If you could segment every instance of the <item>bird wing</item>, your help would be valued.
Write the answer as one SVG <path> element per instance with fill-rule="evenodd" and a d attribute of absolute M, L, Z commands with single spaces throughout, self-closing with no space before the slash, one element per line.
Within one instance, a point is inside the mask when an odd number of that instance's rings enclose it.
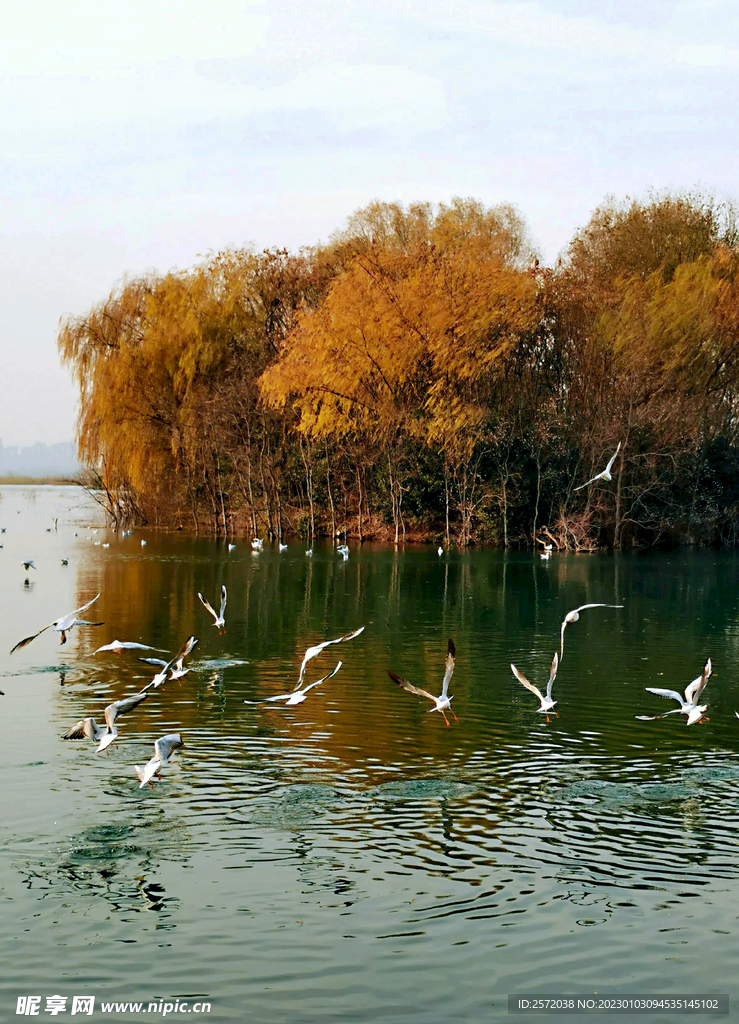
<path fill-rule="evenodd" d="M 177 663 L 181 664 L 185 657 L 189 655 L 199 641 L 194 635 L 191 635 L 185 642 L 177 653 L 166 666 L 166 670 L 168 670 Z"/>
<path fill-rule="evenodd" d="M 712 673 L 711 661 L 709 657 L 705 663 L 702 674 L 690 683 L 685 692 L 685 697 L 688 703 L 697 703 Z"/>
<path fill-rule="evenodd" d="M 435 703 L 438 699 L 428 692 L 420 688 L 414 686 L 408 681 L 399 677 L 388 669 L 388 674 L 395 683 L 408 692 L 424 697 Z"/>
<path fill-rule="evenodd" d="M 145 663 L 162 667 L 167 667 L 169 663 L 161 659 L 154 658 L 148 657 L 140 657 L 136 660 L 138 660 Z"/>
<path fill-rule="evenodd" d="M 563 658 L 563 652 L 564 634 L 566 627 L 568 623 L 567 618 L 561 623 L 561 638 L 560 653 L 560 657 Z"/>
<path fill-rule="evenodd" d="M 66 629 L 70 629 L 76 626 L 83 625 L 96 626 L 100 626 L 104 624 L 104 622 L 95 622 L 84 620 L 80 620 L 75 618 L 71 623 Z"/>
<path fill-rule="evenodd" d="M 93 604 L 100 596 L 100 591 L 96 596 L 84 605 L 63 618 L 69 617 L 70 618 L 75 617 L 79 614 L 83 612 Z"/>
<path fill-rule="evenodd" d="M 155 754 L 158 757 L 162 764 L 166 763 L 175 752 L 184 746 L 181 735 L 179 734 L 168 734 L 156 740 L 154 744 Z"/>
<path fill-rule="evenodd" d="M 295 687 L 295 691 L 300 688 L 307 663 L 320 653 L 324 648 L 330 645 L 350 640 L 362 633 L 365 627 L 363 626 L 353 632 L 338 638 L 324 642 L 311 648 L 307 649 L 300 667 L 299 678 L 298 682 Z"/>
<path fill-rule="evenodd" d="M 302 692 L 306 693 L 313 688 L 333 677 L 339 671 L 342 666 L 342 662 L 340 660 L 334 669 L 327 675 L 305 687 Z"/>
<path fill-rule="evenodd" d="M 660 696 L 676 700 L 682 705 L 684 702 L 683 696 L 676 691 L 662 688 L 645 688 L 647 692 L 651 692 Z"/>
<path fill-rule="evenodd" d="M 106 707 L 104 712 L 106 723 L 111 730 L 117 718 L 140 704 L 148 695 L 148 691 L 145 690 L 112 703 Z"/>
<path fill-rule="evenodd" d="M 10 654 L 17 650 L 22 648 L 29 644 L 33 640 L 47 629 L 55 625 L 55 623 L 50 623 L 37 632 L 37 633 L 25 638 L 19 642 L 11 649 Z"/>
<path fill-rule="evenodd" d="M 659 715 L 650 716 L 642 715 L 638 715 L 634 717 L 639 720 L 649 721 L 654 720 L 661 719 L 665 717 L 670 714 L 676 713 L 680 713 L 682 710 L 682 708 L 677 708 L 664 713 Z"/>
<path fill-rule="evenodd" d="M 94 734 L 97 729 L 97 725 L 93 719 L 84 719 L 79 721 L 62 735 L 62 739 L 83 739 Z M 91 727 L 85 725 L 91 721 Z"/>
<path fill-rule="evenodd" d="M 557 654 L 555 651 L 551 665 L 549 678 L 548 680 L 546 694 L 547 698 L 551 700 L 551 694 L 553 685 L 557 675 L 559 659 Z"/>
<path fill-rule="evenodd" d="M 527 678 L 511 663 L 511 668 L 514 675 L 521 684 L 537 696 L 542 704 L 544 703 L 544 698 L 539 688 L 529 682 Z"/>
<path fill-rule="evenodd" d="M 222 585 L 221 592 L 221 600 L 219 617 L 222 619 L 224 618 L 227 601 L 227 593 L 225 585 Z"/>
<path fill-rule="evenodd" d="M 623 605 L 612 605 L 604 603 L 590 603 L 579 607 L 568 614 L 573 614 L 574 611 L 578 613 L 589 608 L 599 607 L 618 608 L 623 608 Z"/>
<path fill-rule="evenodd" d="M 620 450 L 621 442 L 619 442 L 616 451 L 607 463 L 606 472 L 610 473 L 611 469 Z"/>
<path fill-rule="evenodd" d="M 213 616 L 214 620 L 217 618 L 216 612 L 207 600 L 203 596 L 199 591 L 197 595 L 203 605 L 212 616 Z"/>
<path fill-rule="evenodd" d="M 583 484 L 575 488 L 573 492 L 584 488 L 596 481 L 602 478 L 603 473 L 601 472 Z"/>
<path fill-rule="evenodd" d="M 455 646 L 451 637 L 448 642 L 448 650 L 445 662 L 445 673 L 443 679 L 441 695 L 444 699 L 447 695 L 448 687 L 455 667 L 456 659 L 456 653 Z"/>

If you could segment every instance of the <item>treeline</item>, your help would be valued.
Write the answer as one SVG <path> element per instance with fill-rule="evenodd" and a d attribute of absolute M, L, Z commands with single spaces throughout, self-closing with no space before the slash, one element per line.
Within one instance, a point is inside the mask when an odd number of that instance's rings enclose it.
<path fill-rule="evenodd" d="M 457 199 L 448 205 L 372 203 L 326 244 L 302 252 L 228 250 L 185 272 L 127 280 L 87 314 L 63 322 L 58 344 L 80 387 L 79 445 L 113 520 L 279 537 L 289 534 L 428 539 L 530 547 L 544 541 L 573 550 L 673 542 L 737 544 L 739 537 L 739 239 L 732 209 L 696 193 L 603 204 L 570 243 L 566 256 L 550 269 L 539 265 L 524 224 L 513 208 Z M 603 468 L 620 443 L 611 481 L 575 489 Z"/>

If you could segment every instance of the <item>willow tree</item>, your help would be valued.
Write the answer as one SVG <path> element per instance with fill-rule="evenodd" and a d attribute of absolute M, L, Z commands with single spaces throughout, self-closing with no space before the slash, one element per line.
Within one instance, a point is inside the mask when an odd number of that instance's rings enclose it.
<path fill-rule="evenodd" d="M 471 495 L 474 482 L 473 455 L 484 433 L 491 383 L 507 354 L 536 317 L 536 287 L 531 276 L 502 259 L 500 233 L 448 232 L 444 248 L 424 239 L 409 245 L 397 245 L 397 231 L 384 246 L 376 240 L 360 249 L 332 284 L 322 304 L 300 316 L 279 358 L 261 377 L 262 394 L 273 407 L 293 406 L 299 415 L 299 430 L 311 438 L 369 439 L 386 463 L 397 541 L 400 529 L 403 487 L 396 464 L 407 439 L 436 450 L 443 456 L 457 485 L 457 501 L 462 523 L 462 540 L 469 538 Z"/>
<path fill-rule="evenodd" d="M 257 379 L 276 352 L 302 299 L 300 278 L 311 281 L 307 260 L 280 252 L 255 254 L 242 251 L 221 253 L 191 271 L 126 281 L 86 316 L 67 319 L 59 334 L 61 358 L 72 366 L 80 391 L 78 438 L 81 457 L 100 473 L 114 517 L 129 514 L 132 505 L 143 518 L 180 519 L 188 513 L 196 524 L 203 515 L 217 528 L 226 530 L 235 505 L 250 504 L 253 524 L 259 514 L 273 530 L 279 530 L 279 502 L 274 464 L 281 456 L 282 423 L 275 423 L 258 404 Z"/>

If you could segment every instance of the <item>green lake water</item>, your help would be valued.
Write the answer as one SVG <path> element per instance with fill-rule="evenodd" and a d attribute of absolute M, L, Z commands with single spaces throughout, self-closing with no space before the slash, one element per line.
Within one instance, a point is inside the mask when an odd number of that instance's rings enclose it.
<path fill-rule="evenodd" d="M 2 725 L 0 805 L 0 1021 L 15 1020 L 19 996 L 47 996 L 72 996 L 95 995 L 94 1020 L 147 1020 L 153 1014 L 99 1013 L 100 1002 L 209 1001 L 211 1022 L 475 1022 L 565 1017 L 508 1017 L 507 994 L 736 994 L 739 876 L 739 557 L 726 553 L 690 552 L 554 557 L 480 550 L 437 555 L 435 547 L 353 546 L 348 562 L 320 544 L 309 559 L 298 541 L 254 555 L 245 538 L 230 553 L 222 541 L 142 530 L 125 537 L 104 529 L 99 508 L 78 488 L 0 487 L 0 721 Z M 142 641 L 173 653 L 191 632 L 200 638 L 185 679 L 168 683 L 120 721 L 120 738 L 108 755 L 60 737 L 75 721 L 142 687 L 154 674 L 132 654 L 92 654 L 111 639 Z M 684 690 L 709 655 L 715 671 L 705 691 L 709 721 L 688 728 L 682 715 L 641 723 L 634 715 L 663 713 L 674 705 L 644 690 L 654 685 Z M 564 658 L 554 689 L 557 717 L 536 713 L 537 700 L 513 678 L 511 662 L 543 689 L 565 612 L 588 601 L 623 605 L 622 610 L 592 608 L 566 629 Z M 244 704 L 293 689 L 305 648 L 362 626 L 366 631 L 351 642 L 327 648 L 306 670 L 312 680 L 344 662 L 340 672 L 296 707 Z M 388 679 L 388 669 L 437 694 L 449 637 L 457 648 L 452 725 Z M 156 737 L 180 731 L 186 747 L 152 788 L 139 789 L 134 767 L 150 758 Z M 87 616 L 106 624 L 73 629 L 64 647 L 51 629 L 11 656 L 13 644 L 101 592 Z M 222 582 L 229 588 L 225 635 L 220 636 L 196 596 L 199 590 L 215 605 Z M 674 1019 L 646 1012 L 640 1022 Z"/>

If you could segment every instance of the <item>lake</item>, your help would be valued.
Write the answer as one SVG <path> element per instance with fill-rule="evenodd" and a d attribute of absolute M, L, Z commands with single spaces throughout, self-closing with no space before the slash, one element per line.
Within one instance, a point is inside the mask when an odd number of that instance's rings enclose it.
<path fill-rule="evenodd" d="M 351 546 L 347 562 L 324 544 L 309 559 L 298 541 L 254 555 L 246 538 L 230 553 L 223 541 L 140 529 L 125 537 L 105 529 L 99 507 L 79 488 L 4 486 L 0 490 L 0 679 L 2 848 L 0 852 L 0 1018 L 16 1019 L 17 998 L 31 996 L 67 996 L 66 1019 L 74 996 L 95 995 L 94 1019 L 146 1020 L 146 1013 L 100 1012 L 101 1002 L 212 1003 L 206 1019 L 263 1022 L 481 1022 L 508 1019 L 508 994 L 617 994 L 686 996 L 734 993 L 739 912 L 739 720 L 739 558 L 732 553 L 684 552 L 552 557 L 482 550 L 437 554 L 435 547 Z M 119 721 L 119 742 L 106 754 L 60 737 L 72 724 L 148 683 L 154 672 L 131 652 L 92 654 L 112 639 L 140 641 L 174 653 L 191 632 L 200 638 L 183 679 L 169 682 Z M 705 691 L 709 720 L 688 728 L 683 714 L 643 723 L 635 715 L 661 713 L 675 706 L 644 687 L 685 688 L 709 655 L 715 671 Z M 557 717 L 537 714 L 537 700 L 512 677 L 511 662 L 543 689 L 566 611 L 592 601 L 625 606 L 587 610 L 565 632 L 565 655 L 554 686 Z M 297 706 L 244 704 L 293 690 L 305 649 L 363 626 L 361 637 L 326 649 L 305 670 L 309 680 L 343 667 Z M 388 679 L 388 668 L 437 695 L 449 637 L 457 647 L 451 724 Z M 154 738 L 180 731 L 186 746 L 153 787 L 140 789 L 134 770 L 152 755 Z M 52 629 L 10 656 L 12 645 L 101 592 L 86 616 L 105 625 L 74 628 L 64 646 Z M 216 605 L 221 583 L 228 587 L 225 635 L 219 635 L 196 592 Z M 638 1016 L 643 1023 L 673 1018 L 655 1012 Z"/>

